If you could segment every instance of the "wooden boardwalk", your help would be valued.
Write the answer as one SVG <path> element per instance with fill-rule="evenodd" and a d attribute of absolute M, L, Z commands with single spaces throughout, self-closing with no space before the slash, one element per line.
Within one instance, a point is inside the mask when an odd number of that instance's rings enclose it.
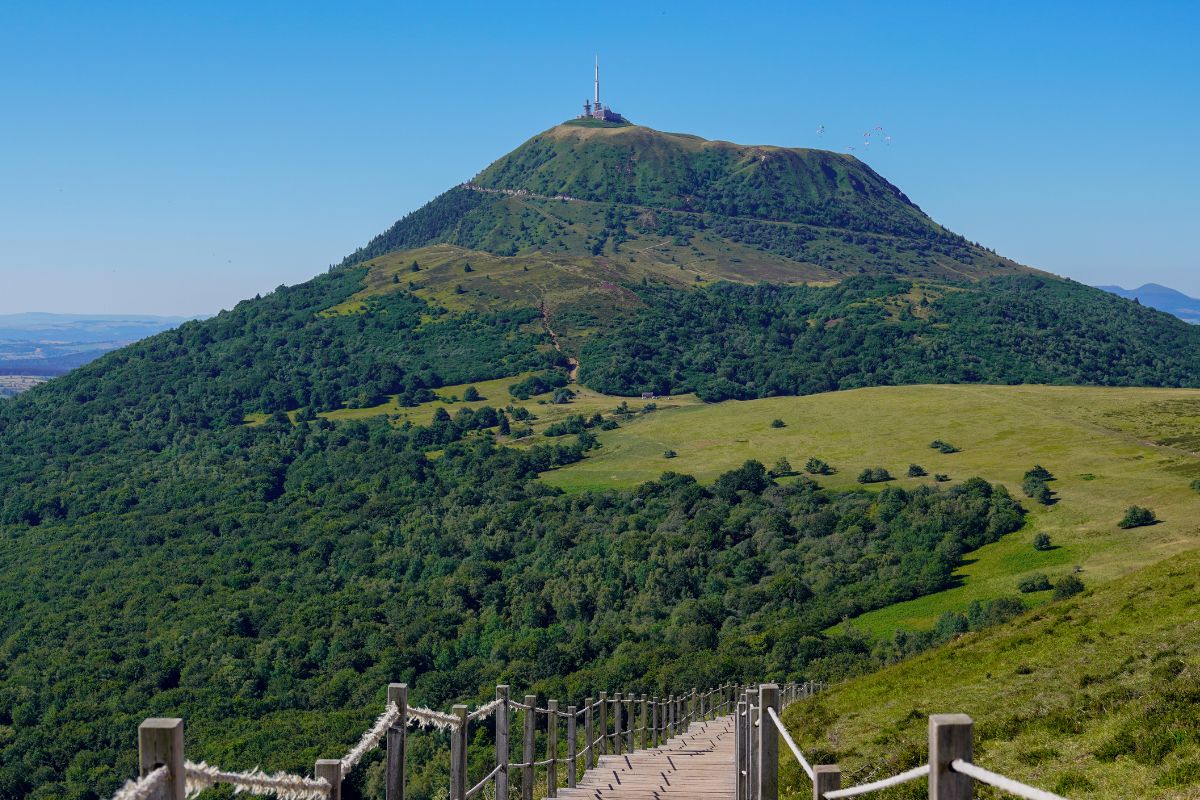
<path fill-rule="evenodd" d="M 597 766 L 583 775 L 575 789 L 560 788 L 556 797 L 583 800 L 666 800 L 672 798 L 696 798 L 700 800 L 732 800 L 734 796 L 734 717 L 730 715 L 711 720 L 692 723 L 686 731 L 657 747 L 626 754 L 601 756 Z"/>

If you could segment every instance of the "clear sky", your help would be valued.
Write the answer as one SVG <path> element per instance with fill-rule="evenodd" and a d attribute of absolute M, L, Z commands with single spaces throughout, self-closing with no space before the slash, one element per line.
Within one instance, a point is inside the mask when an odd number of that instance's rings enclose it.
<path fill-rule="evenodd" d="M 742 142 L 854 150 L 942 224 L 1024 263 L 1091 283 L 1160 282 L 1200 296 L 1200 232 L 1195 197 L 1200 174 L 1200 2 L 743 2 L 531 3 L 81 2 L 10 0 L 0 5 L 0 311 L 210 313 L 281 284 L 310 278 L 431 197 L 471 176 L 530 136 L 578 112 L 591 87 L 593 53 L 601 56 L 603 100 L 641 125 Z M 863 148 L 863 133 L 882 125 L 892 142 Z"/>

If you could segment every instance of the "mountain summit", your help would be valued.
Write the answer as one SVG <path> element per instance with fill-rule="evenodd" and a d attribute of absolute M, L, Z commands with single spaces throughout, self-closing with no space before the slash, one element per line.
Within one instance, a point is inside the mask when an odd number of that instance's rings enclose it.
<path fill-rule="evenodd" d="M 437 244 L 451 244 L 504 256 L 530 255 L 610 257 L 647 266 L 683 264 L 702 280 L 768 281 L 783 283 L 837 280 L 844 276 L 865 273 L 959 280 L 1028 271 L 949 231 L 933 221 L 900 190 L 855 157 L 821 150 L 735 144 L 639 126 L 576 118 L 538 134 L 464 184 L 454 188 L 403 219 L 345 260 L 351 266 L 391 252 Z"/>

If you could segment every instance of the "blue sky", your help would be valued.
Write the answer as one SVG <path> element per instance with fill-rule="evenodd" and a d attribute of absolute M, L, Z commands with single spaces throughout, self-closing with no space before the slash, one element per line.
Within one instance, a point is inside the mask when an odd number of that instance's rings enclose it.
<path fill-rule="evenodd" d="M 600 52 L 604 100 L 640 124 L 736 141 L 855 151 L 942 224 L 1022 262 L 1091 283 L 1161 282 L 1200 296 L 1200 229 L 1193 197 L 1200 178 L 1200 4 L 1075 2 L 605 3 L 70 3 L 9 1 L 0 10 L 0 311 L 209 313 L 279 285 L 308 279 L 432 196 L 469 177 L 530 136 L 573 114 L 590 93 L 592 54 Z M 893 138 L 887 147 L 862 148 L 863 132 L 880 126 Z"/>

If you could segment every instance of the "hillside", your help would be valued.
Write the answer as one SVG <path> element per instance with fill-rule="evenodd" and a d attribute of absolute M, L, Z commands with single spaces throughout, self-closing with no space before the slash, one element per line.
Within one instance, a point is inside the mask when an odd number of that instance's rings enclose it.
<path fill-rule="evenodd" d="M 1195 577 L 1200 566 L 1200 551 L 1194 550 L 1066 600 L 1053 602 L 997 628 L 962 635 L 943 647 L 835 687 L 813 701 L 788 708 L 783 718 L 800 746 L 818 763 L 841 763 L 846 785 L 893 774 L 923 762 L 927 739 L 926 717 L 931 713 L 967 712 L 974 720 L 976 761 L 988 768 L 1071 797 L 1116 800 L 1133 796 L 1179 800 L 1195 797 L 1200 777 L 1200 644 Z M 928 795 L 924 780 L 874 796 L 919 799 Z M 794 762 L 785 758 L 792 797 L 809 797 Z"/>
<path fill-rule="evenodd" d="M 944 230 L 862 162 L 838 154 L 732 145 L 636 127 L 563 126 L 548 131 L 399 222 L 337 269 L 130 345 L 0 404 L 0 798 L 94 798 L 134 771 L 130 735 L 141 716 L 177 714 L 189 719 L 189 752 L 231 768 L 307 769 L 315 756 L 342 750 L 372 716 L 387 681 L 410 682 L 414 701 L 433 706 L 486 697 L 495 682 L 572 697 L 615 686 L 661 692 L 731 680 L 833 678 L 877 667 L 892 654 L 838 623 L 957 590 L 964 571 L 1047 515 L 1004 487 L 1037 449 L 1031 445 L 1000 471 L 987 459 L 952 470 L 952 481 L 865 488 L 833 478 L 769 474 L 733 424 L 714 423 L 707 444 L 685 423 L 740 408 L 725 398 L 762 398 L 763 408 L 795 396 L 891 384 L 1065 384 L 1200 387 L 1200 329 L 1133 303 L 1017 265 Z M 675 421 L 680 465 L 640 463 L 620 485 L 587 485 L 589 473 Z M 1132 533 L 1125 545 L 1145 558 L 1182 549 L 1155 536 L 1189 534 L 1164 502 L 1164 524 Z M 445 766 L 432 744 L 413 757 L 412 797 L 436 796 Z M 1192 441 L 1193 418 L 1156 410 L 1164 447 Z M 990 424 L 948 403 L 936 424 L 967 442 L 966 427 Z M 1030 405 L 1028 426 L 1010 425 L 1008 438 L 1032 441 L 1058 409 Z M 1062 516 L 1074 515 L 1083 468 L 1062 476 Z M 1128 471 L 1176 502 L 1186 490 L 1141 467 Z M 350 796 L 377 797 L 378 763 L 355 776 Z M 1019 607 L 993 601 L 976 616 L 991 624 Z M 868 403 L 850 423 L 870 432 L 876 412 Z M 806 419 L 788 417 L 784 431 L 802 431 Z M 897 448 L 887 464 L 916 458 Z"/>

